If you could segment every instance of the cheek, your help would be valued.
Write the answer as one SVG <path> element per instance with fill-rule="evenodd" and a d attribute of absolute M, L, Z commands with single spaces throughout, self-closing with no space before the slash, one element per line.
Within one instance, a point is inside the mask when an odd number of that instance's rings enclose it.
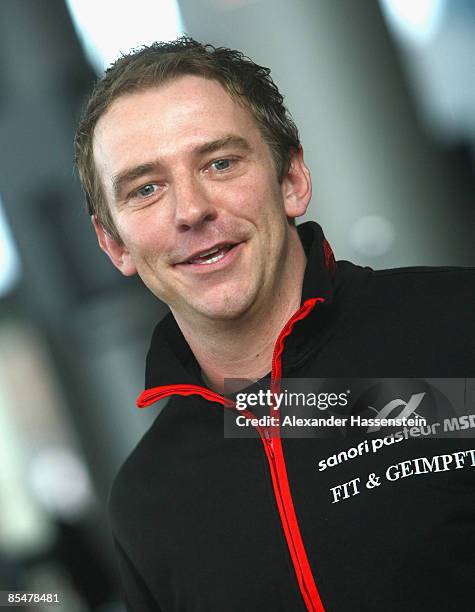
<path fill-rule="evenodd" d="M 163 252 L 167 250 L 167 241 L 170 237 L 170 233 L 164 230 L 164 224 L 155 222 L 146 216 L 137 214 L 134 219 L 128 219 L 126 223 L 118 224 L 118 230 L 132 257 L 136 263 L 145 260 L 155 259 L 161 256 Z"/>
<path fill-rule="evenodd" d="M 228 192 L 229 209 L 238 216 L 246 218 L 252 222 L 267 221 L 279 212 L 284 211 L 280 189 L 277 182 L 274 186 L 275 179 L 272 181 L 271 177 L 259 175 L 249 181 L 248 177 L 233 186 L 232 192 Z"/>

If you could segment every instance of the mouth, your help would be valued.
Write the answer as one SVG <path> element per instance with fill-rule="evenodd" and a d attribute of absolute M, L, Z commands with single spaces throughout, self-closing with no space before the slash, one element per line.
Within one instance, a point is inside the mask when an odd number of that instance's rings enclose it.
<path fill-rule="evenodd" d="M 194 253 L 191 257 L 181 262 L 180 265 L 194 265 L 205 266 L 214 264 L 225 258 L 228 253 L 241 243 L 221 243 L 202 251 Z"/>

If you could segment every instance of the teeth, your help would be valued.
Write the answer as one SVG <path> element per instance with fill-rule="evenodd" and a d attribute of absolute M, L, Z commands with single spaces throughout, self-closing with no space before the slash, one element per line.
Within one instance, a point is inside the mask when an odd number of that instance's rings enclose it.
<path fill-rule="evenodd" d="M 223 258 L 224 256 L 232 247 L 231 245 L 226 245 L 221 247 L 217 247 L 198 255 L 196 258 L 190 259 L 188 263 L 193 264 L 208 265 L 216 262 Z M 211 257 L 207 259 L 203 259 L 207 256 L 213 255 L 218 254 L 214 257 Z"/>
<path fill-rule="evenodd" d="M 199 254 L 198 257 L 206 257 L 204 256 L 209 255 L 219 251 L 221 249 L 218 247 L 215 248 L 209 251 Z"/>
<path fill-rule="evenodd" d="M 231 245 L 226 245 L 219 248 L 215 248 L 196 257 L 196 258 L 189 260 L 190 265 L 191 264 L 208 265 L 216 262 L 222 259 L 232 247 Z M 207 256 L 211 256 L 206 259 L 204 258 Z"/>
<path fill-rule="evenodd" d="M 219 255 L 215 256 L 203 261 L 194 261 L 191 263 L 196 263 L 200 265 L 207 265 L 212 264 L 218 261 L 224 257 L 225 253 L 226 252 L 221 252 Z"/>

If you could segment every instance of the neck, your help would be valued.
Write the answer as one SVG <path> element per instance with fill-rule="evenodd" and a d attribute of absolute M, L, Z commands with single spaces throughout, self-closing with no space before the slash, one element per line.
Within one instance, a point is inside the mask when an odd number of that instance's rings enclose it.
<path fill-rule="evenodd" d="M 278 287 L 273 289 L 271 295 L 261 301 L 257 308 L 251 309 L 243 316 L 231 321 L 201 321 L 199 325 L 189 325 L 175 315 L 178 325 L 200 365 L 205 382 L 213 391 L 224 392 L 224 379 L 241 379 L 247 382 L 226 385 L 226 392 L 234 392 L 267 374 L 271 370 L 274 345 L 283 327 L 300 306 L 302 287 L 306 261 L 305 253 L 295 228 L 292 228 L 288 251 L 283 268 L 280 273 Z"/>

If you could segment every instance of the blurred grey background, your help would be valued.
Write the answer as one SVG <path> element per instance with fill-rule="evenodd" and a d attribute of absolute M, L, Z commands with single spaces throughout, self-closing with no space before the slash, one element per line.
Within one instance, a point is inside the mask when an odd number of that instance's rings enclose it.
<path fill-rule="evenodd" d="M 110 483 L 119 466 L 158 412 L 157 406 L 139 412 L 133 405 L 143 386 L 144 359 L 152 329 L 166 309 L 134 279 L 124 279 L 97 248 L 73 166 L 72 136 L 82 107 L 96 78 L 110 61 L 142 43 L 171 39 L 184 32 L 202 41 L 241 49 L 258 63 L 269 67 L 300 130 L 314 185 L 314 198 L 307 218 L 320 222 L 337 257 L 377 268 L 413 265 L 475 265 L 474 148 L 475 144 L 475 4 L 470 0 L 389 0 L 358 2 L 351 0 L 121 0 L 1 0 L 0 11 L 0 590 L 60 591 L 66 611 L 122 611 L 105 513 Z"/>

